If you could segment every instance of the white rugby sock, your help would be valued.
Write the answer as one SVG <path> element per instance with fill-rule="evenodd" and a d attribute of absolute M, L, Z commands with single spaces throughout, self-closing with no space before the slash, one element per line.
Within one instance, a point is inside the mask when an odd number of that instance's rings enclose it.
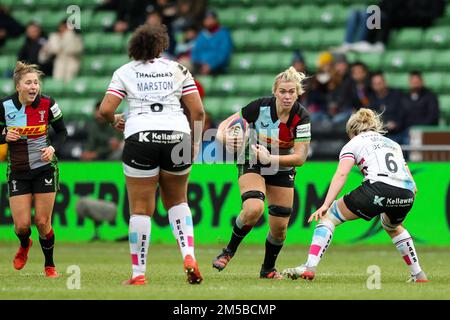
<path fill-rule="evenodd" d="M 401 255 L 408 266 L 412 275 L 415 275 L 422 271 L 422 270 L 419 264 L 419 260 L 414 246 L 412 237 L 406 229 L 402 233 L 392 239 L 392 241 Z"/>
<path fill-rule="evenodd" d="M 195 260 L 194 251 L 194 236 L 192 216 L 190 209 L 187 203 L 181 203 L 181 204 L 174 206 L 168 210 L 168 215 L 171 228 L 175 238 L 177 240 L 183 259 L 188 255 L 191 255 Z"/>
<path fill-rule="evenodd" d="M 145 275 L 146 267 L 146 262 L 149 244 L 150 240 L 151 224 L 151 220 L 149 216 L 143 215 L 131 215 L 129 222 L 129 239 L 130 249 L 132 264 L 133 278 L 140 275 Z"/>
<path fill-rule="evenodd" d="M 316 267 L 319 263 L 323 255 L 331 242 L 335 226 L 334 224 L 327 220 L 325 220 L 316 225 L 314 232 L 313 237 L 308 256 L 307 265 L 311 267 Z"/>

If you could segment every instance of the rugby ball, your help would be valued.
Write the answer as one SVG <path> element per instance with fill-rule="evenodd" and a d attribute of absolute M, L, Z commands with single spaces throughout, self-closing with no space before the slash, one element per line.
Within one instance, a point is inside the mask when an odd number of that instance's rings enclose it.
<path fill-rule="evenodd" d="M 242 137 L 243 145 L 241 146 L 245 146 L 248 133 L 248 125 L 247 121 L 243 118 L 241 117 L 237 117 L 228 124 L 227 131 L 231 133 L 229 134 L 233 137 Z M 228 147 L 227 150 L 231 152 L 236 152 L 240 150 L 242 148 L 234 149 L 236 150 L 231 150 Z"/>

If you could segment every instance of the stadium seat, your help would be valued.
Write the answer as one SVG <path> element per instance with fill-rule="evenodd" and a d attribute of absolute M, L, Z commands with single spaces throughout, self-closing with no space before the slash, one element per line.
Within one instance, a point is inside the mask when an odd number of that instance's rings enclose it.
<path fill-rule="evenodd" d="M 252 71 L 255 69 L 255 59 L 259 56 L 247 53 L 237 53 L 232 56 L 232 57 L 229 69 L 230 72 L 235 73 L 243 73 L 247 72 Z"/>
<path fill-rule="evenodd" d="M 123 53 L 127 51 L 126 39 L 122 34 L 118 33 L 113 33 L 105 35 L 106 34 L 98 33 L 98 37 L 97 40 L 99 44 L 98 49 L 99 50 L 106 53 L 110 54 L 111 53 Z"/>
<path fill-rule="evenodd" d="M 99 34 L 97 33 L 85 33 L 87 34 L 83 34 L 83 38 L 84 48 L 85 53 L 89 54 L 90 53 L 98 53 L 99 41 L 98 36 L 99 38 Z M 102 34 L 102 38 L 103 37 L 106 35 Z"/>
<path fill-rule="evenodd" d="M 383 58 L 382 59 L 382 67 L 384 71 L 404 70 L 408 65 L 410 52 L 405 50 L 401 50 L 393 51 L 390 50 L 385 53 Z"/>
<path fill-rule="evenodd" d="M 442 92 L 443 86 L 443 74 L 435 72 L 433 73 L 429 72 L 425 72 L 424 74 L 423 72 L 423 78 L 424 82 L 428 88 L 430 88 L 434 93 L 438 94 Z"/>
<path fill-rule="evenodd" d="M 287 28 L 285 29 L 276 31 L 276 35 L 271 39 L 272 46 L 275 48 L 282 48 L 286 49 L 293 50 L 300 48 L 300 42 L 299 40 L 301 36 L 301 31 L 300 33 L 299 28 Z"/>
<path fill-rule="evenodd" d="M 243 8 L 239 10 L 233 9 L 235 11 L 235 15 L 237 15 L 238 23 L 239 26 L 244 27 L 257 29 L 256 28 L 266 27 L 265 26 L 263 22 L 263 18 L 266 13 L 265 12 L 265 7 L 259 7 L 256 6 L 248 8 Z"/>
<path fill-rule="evenodd" d="M 1 55 L 6 54 L 10 54 L 17 55 L 20 49 L 23 45 L 25 41 L 25 36 L 20 36 L 22 37 L 8 39 L 5 44 L 0 50 Z"/>
<path fill-rule="evenodd" d="M 431 27 L 425 31 L 424 40 L 423 44 L 424 42 L 425 47 L 430 48 L 449 48 L 450 46 L 450 27 L 448 26 L 446 27 Z"/>
<path fill-rule="evenodd" d="M 247 39 L 247 43 L 249 48 L 256 50 L 268 50 L 272 48 L 273 40 L 276 36 L 278 34 L 276 30 L 274 29 L 259 29 L 261 30 L 257 30 L 250 33 L 250 38 Z"/>
<path fill-rule="evenodd" d="M 14 55 L 1 55 L 0 58 L 0 77 L 4 76 L 5 77 L 9 76 L 9 74 L 8 73 L 12 72 L 14 70 L 16 58 Z"/>
<path fill-rule="evenodd" d="M 215 97 L 206 97 L 203 101 L 203 103 L 205 111 L 209 113 L 213 119 L 223 119 L 223 114 L 225 114 L 225 112 L 223 112 L 224 106 L 224 100 L 223 98 Z"/>
<path fill-rule="evenodd" d="M 120 55 L 110 55 L 106 61 L 106 75 L 112 76 L 113 72 L 123 65 L 128 63 L 130 60 L 128 56 L 122 54 Z"/>
<path fill-rule="evenodd" d="M 386 80 L 388 86 L 391 87 L 406 90 L 408 87 L 408 77 L 409 77 L 407 73 L 385 73 L 384 76 Z"/>
<path fill-rule="evenodd" d="M 340 5 L 336 4 L 331 4 L 323 7 L 317 8 L 313 13 L 314 20 L 319 27 L 325 26 L 344 26 L 347 19 L 348 14 L 347 9 Z"/>
<path fill-rule="evenodd" d="M 81 75 L 94 75 L 96 74 L 101 75 L 105 73 L 107 69 L 107 61 L 112 58 L 110 56 L 100 55 L 95 55 L 89 56 L 87 55 L 82 58 L 81 73 Z"/>
<path fill-rule="evenodd" d="M 262 14 L 260 18 L 261 21 L 264 26 L 273 27 L 285 27 L 287 23 L 287 21 L 288 13 L 292 10 L 291 6 L 284 5 L 280 5 L 273 8 L 271 7 L 266 7 L 261 10 Z"/>
<path fill-rule="evenodd" d="M 418 28 L 405 28 L 397 31 L 393 33 L 389 41 L 389 47 L 401 49 L 407 49 L 418 48 L 422 47 L 423 33 L 422 29 Z"/>
<path fill-rule="evenodd" d="M 46 78 L 43 83 L 43 87 L 42 91 L 46 94 L 51 96 L 52 97 L 57 100 L 58 99 L 63 96 L 64 96 L 66 88 L 65 89 L 65 84 L 63 81 L 54 79 L 52 78 Z"/>
<path fill-rule="evenodd" d="M 306 26 L 311 27 L 311 25 L 314 21 L 314 14 L 317 8 L 316 6 L 312 5 L 303 5 L 295 7 L 291 11 L 287 13 L 286 19 L 288 24 L 293 27 L 297 27 L 297 36 L 301 36 L 302 31 L 298 28 L 299 26 L 304 27 Z"/>
<path fill-rule="evenodd" d="M 434 53 L 434 58 L 432 62 L 432 66 L 433 70 L 440 71 L 446 71 L 450 70 L 450 50 L 436 50 Z"/>
<path fill-rule="evenodd" d="M 450 94 L 450 74 L 446 72 L 447 73 L 442 73 L 442 90 L 441 92 L 445 93 Z"/>
<path fill-rule="evenodd" d="M 234 49 L 238 52 L 243 51 L 245 51 L 249 47 L 247 43 L 249 38 L 251 37 L 251 30 L 247 29 L 237 29 L 232 32 L 232 36 Z"/>
<path fill-rule="evenodd" d="M 322 30 L 318 29 L 308 29 L 310 30 L 303 31 L 299 34 L 298 35 L 300 48 L 304 48 L 306 50 L 315 50 L 321 48 Z"/>
<path fill-rule="evenodd" d="M 107 11 L 100 11 L 93 15 L 90 25 L 90 28 L 98 30 L 104 29 L 108 28 L 112 26 L 116 20 L 116 13 L 112 11 L 111 12 Z"/>
<path fill-rule="evenodd" d="M 229 75 L 226 75 L 222 76 L 218 76 L 213 83 L 215 84 L 212 88 L 212 92 L 216 95 L 222 96 L 231 95 L 235 94 L 237 91 L 237 87 L 240 85 L 236 76 Z"/>
<path fill-rule="evenodd" d="M 246 76 L 242 75 L 244 76 L 239 76 L 237 80 L 238 86 L 237 84 L 236 92 L 240 94 L 241 95 L 258 95 L 263 90 L 263 86 L 262 81 L 263 76 L 259 75 L 252 75 Z"/>
<path fill-rule="evenodd" d="M 0 77 L 0 94 L 3 96 L 5 96 L 13 94 L 15 92 L 15 88 L 14 83 L 12 79 L 1 79 Z"/>
<path fill-rule="evenodd" d="M 258 55 L 255 56 L 255 69 L 257 72 L 262 74 L 267 73 L 276 73 L 280 72 L 281 64 L 282 66 L 284 62 L 280 60 L 283 56 L 276 52 L 271 52 L 273 53 L 262 53 Z"/>
<path fill-rule="evenodd" d="M 440 95 L 439 98 L 439 104 L 441 116 L 446 122 L 447 125 L 450 125 L 450 95 Z"/>
<path fill-rule="evenodd" d="M 381 69 L 382 61 L 383 56 L 378 53 L 359 53 L 356 59 L 364 63 L 368 66 L 369 70 L 374 71 Z"/>
<path fill-rule="evenodd" d="M 433 50 L 416 50 L 409 55 L 408 64 L 409 69 L 417 69 L 422 71 L 426 71 L 431 69 L 433 63 L 433 59 L 434 59 L 433 55 L 435 51 Z"/>
<path fill-rule="evenodd" d="M 337 29 L 321 29 L 320 32 L 322 37 L 320 43 L 323 48 L 339 46 L 343 43 L 345 36 L 345 29 L 341 28 Z"/>
<path fill-rule="evenodd" d="M 253 98 L 241 97 L 237 98 L 227 98 L 224 103 L 223 113 L 223 118 L 227 117 L 233 114 L 234 113 L 238 112 L 244 107 L 252 101 L 254 100 Z"/>
<path fill-rule="evenodd" d="M 206 95 L 207 97 L 212 93 L 214 93 L 214 83 L 215 78 L 211 76 L 196 76 L 196 80 L 201 84 L 204 89 L 205 93 L 205 97 Z"/>

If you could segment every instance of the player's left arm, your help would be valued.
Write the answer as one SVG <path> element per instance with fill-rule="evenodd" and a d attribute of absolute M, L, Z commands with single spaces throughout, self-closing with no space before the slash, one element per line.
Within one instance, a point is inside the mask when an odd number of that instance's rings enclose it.
<path fill-rule="evenodd" d="M 55 152 L 60 149 L 63 145 L 67 137 L 68 133 L 63 118 L 63 116 L 58 104 L 53 100 L 52 100 L 50 108 L 49 117 L 48 121 L 54 130 L 55 134 L 51 141 L 51 145 L 45 148 L 41 149 L 42 152 L 41 159 L 45 161 L 51 161 Z"/>
<path fill-rule="evenodd" d="M 279 166 L 285 167 L 289 167 L 293 166 L 298 167 L 303 165 L 306 161 L 309 149 L 310 141 L 299 141 L 294 143 L 294 153 L 287 155 L 274 155 L 270 154 L 268 150 L 264 146 L 258 145 L 252 147 L 257 154 L 260 158 L 262 163 L 269 161 L 264 161 L 264 153 L 266 153 L 270 160 L 271 164 L 278 163 Z"/>

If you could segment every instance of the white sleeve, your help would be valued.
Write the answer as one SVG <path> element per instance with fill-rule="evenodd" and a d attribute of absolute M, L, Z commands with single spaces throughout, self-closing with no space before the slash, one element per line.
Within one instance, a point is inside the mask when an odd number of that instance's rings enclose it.
<path fill-rule="evenodd" d="M 198 92 L 198 90 L 193 77 L 191 73 L 186 69 L 187 70 L 182 71 L 182 74 L 185 75 L 184 78 L 182 85 L 182 96 L 190 94 L 196 92 Z"/>
<path fill-rule="evenodd" d="M 114 95 L 122 99 L 126 97 L 127 93 L 124 85 L 123 82 L 118 73 L 118 71 L 115 71 L 114 73 L 111 81 L 106 92 L 110 94 Z"/>
<path fill-rule="evenodd" d="M 347 143 L 342 149 L 339 156 L 339 161 L 346 159 L 347 160 L 353 160 L 356 164 L 356 153 L 354 139 L 353 139 Z"/>

